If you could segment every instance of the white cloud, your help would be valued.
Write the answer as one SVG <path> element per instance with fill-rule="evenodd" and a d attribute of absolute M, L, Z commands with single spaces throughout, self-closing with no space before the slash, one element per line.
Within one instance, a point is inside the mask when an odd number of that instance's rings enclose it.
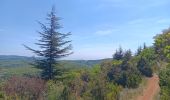
<path fill-rule="evenodd" d="M 161 24 L 170 24 L 170 19 L 159 19 L 159 21 L 158 19 L 156 23 Z"/>
<path fill-rule="evenodd" d="M 108 29 L 106 30 L 100 30 L 95 32 L 95 34 L 103 36 L 112 34 L 117 31 L 119 30 L 115 29 Z"/>

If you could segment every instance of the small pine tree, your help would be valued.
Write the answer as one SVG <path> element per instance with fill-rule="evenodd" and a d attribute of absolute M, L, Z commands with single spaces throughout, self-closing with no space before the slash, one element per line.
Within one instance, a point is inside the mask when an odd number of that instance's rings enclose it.
<path fill-rule="evenodd" d="M 116 50 L 116 51 L 114 55 L 113 54 L 113 59 L 118 60 L 122 60 L 124 55 L 124 54 L 123 50 L 120 46 L 118 50 Z"/>
<path fill-rule="evenodd" d="M 56 68 L 56 66 L 58 63 L 58 59 L 69 55 L 73 53 L 70 51 L 72 47 L 70 43 L 71 41 L 64 40 L 70 35 L 71 35 L 70 33 L 64 34 L 57 31 L 61 28 L 62 28 L 58 22 L 61 19 L 57 17 L 56 18 L 55 9 L 54 7 L 53 7 L 51 12 L 48 14 L 47 21 L 49 21 L 48 25 L 45 25 L 41 23 L 38 24 L 40 24 L 43 31 L 41 32 L 39 32 L 41 39 L 40 38 L 39 43 L 35 43 L 41 48 L 40 50 L 36 50 L 24 45 L 26 48 L 34 52 L 36 55 L 41 57 L 40 59 L 36 60 L 36 64 L 35 64 L 38 68 L 42 69 L 42 73 L 41 74 L 42 78 L 47 79 L 47 80 L 52 79 L 57 75 L 61 74 L 61 70 L 58 69 L 60 68 Z"/>
<path fill-rule="evenodd" d="M 124 54 L 123 60 L 128 61 L 132 58 L 132 52 L 129 48 L 129 50 L 127 50 Z"/>
<path fill-rule="evenodd" d="M 142 52 L 142 47 L 140 45 L 137 50 L 136 56 L 137 54 L 137 56 L 141 54 L 140 53 Z"/>
<path fill-rule="evenodd" d="M 146 49 L 147 47 L 145 42 L 143 45 L 143 49 Z"/>
<path fill-rule="evenodd" d="M 130 49 L 128 50 L 124 53 L 122 64 L 121 66 L 122 70 L 128 70 L 126 69 L 130 68 L 129 61 L 130 61 L 132 57 L 132 53 Z"/>

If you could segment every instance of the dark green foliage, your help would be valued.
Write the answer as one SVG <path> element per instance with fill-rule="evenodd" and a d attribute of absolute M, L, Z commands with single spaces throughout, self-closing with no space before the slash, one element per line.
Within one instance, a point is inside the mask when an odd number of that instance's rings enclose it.
<path fill-rule="evenodd" d="M 125 52 L 123 56 L 123 60 L 121 66 L 122 70 L 126 70 L 130 67 L 129 62 L 132 58 L 132 55 L 131 50 L 129 50 Z"/>
<path fill-rule="evenodd" d="M 123 55 L 121 60 L 114 60 L 112 65 L 110 66 L 112 66 L 109 71 L 108 70 L 107 76 L 109 80 L 114 82 L 118 84 L 118 85 L 122 85 L 123 87 L 134 88 L 138 87 L 141 81 L 141 75 L 137 69 L 136 66 L 132 66 L 135 65 L 130 63 L 132 63 L 131 61 L 133 57 L 132 58 L 132 54 L 130 50 L 123 52 L 122 50 L 122 53 Z"/>
<path fill-rule="evenodd" d="M 122 87 L 134 88 L 138 87 L 142 79 L 141 80 L 141 75 L 138 70 L 132 67 L 126 70 L 121 69 L 121 68 L 120 64 L 119 66 L 113 66 L 112 70 L 108 73 L 108 77 L 110 81 L 113 81 L 118 84 L 124 86 Z"/>
<path fill-rule="evenodd" d="M 137 56 L 138 58 L 137 67 L 141 73 L 142 74 L 148 77 L 152 77 L 153 70 L 153 66 L 156 65 L 156 60 L 157 56 L 156 55 L 153 47 L 149 47 L 144 49 L 143 49 L 141 53 L 139 53 L 141 54 Z"/>
<path fill-rule="evenodd" d="M 151 67 L 150 68 L 149 63 L 149 62 L 145 60 L 147 59 L 142 58 L 141 57 L 138 63 L 137 62 L 137 67 L 142 74 L 143 75 L 147 76 L 148 77 L 152 77 L 152 72 L 153 74 Z"/>
<path fill-rule="evenodd" d="M 69 43 L 72 41 L 63 40 L 66 39 L 70 34 L 71 33 L 64 34 L 57 31 L 61 28 L 61 27 L 59 23 L 58 24 L 59 19 L 60 18 L 56 17 L 54 7 L 53 7 L 51 12 L 48 15 L 47 20 L 49 21 L 47 25 L 45 25 L 41 23 L 40 24 L 43 31 L 41 32 L 39 32 L 41 39 L 40 38 L 39 43 L 35 43 L 42 49 L 38 50 L 35 50 L 27 46 L 24 46 L 28 49 L 34 52 L 38 56 L 43 57 L 36 61 L 36 67 L 42 69 L 42 73 L 41 74 L 42 78 L 47 79 L 54 79 L 55 75 L 59 75 L 62 73 L 58 70 L 60 69 L 55 69 L 57 64 L 58 64 L 58 59 L 69 55 L 72 53 L 70 52 L 71 46 Z"/>

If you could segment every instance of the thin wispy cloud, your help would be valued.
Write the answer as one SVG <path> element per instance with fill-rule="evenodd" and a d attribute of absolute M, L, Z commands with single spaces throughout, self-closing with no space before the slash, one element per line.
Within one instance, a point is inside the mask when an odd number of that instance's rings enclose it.
<path fill-rule="evenodd" d="M 127 23 L 130 25 L 134 25 L 132 26 L 140 25 L 153 24 L 151 25 L 156 24 L 160 24 L 158 25 L 163 24 L 170 24 L 170 18 L 166 18 L 156 17 L 152 17 L 148 18 L 141 18 L 132 20 Z"/>
<path fill-rule="evenodd" d="M 100 5 L 101 8 L 110 7 L 116 7 L 120 8 L 118 7 L 123 8 L 130 8 L 145 9 L 155 7 L 159 7 L 161 6 L 168 5 L 170 2 L 169 0 L 100 0 L 101 4 Z"/>
<path fill-rule="evenodd" d="M 132 26 L 137 25 L 141 25 L 142 24 L 143 26 L 143 23 L 148 24 L 148 23 L 151 24 L 151 23 L 154 24 L 156 22 L 161 19 L 159 18 L 137 18 L 139 19 L 134 19 L 129 21 L 128 24 L 130 25 L 134 25 Z M 153 23 L 153 22 L 154 22 L 154 23 Z"/>
<path fill-rule="evenodd" d="M 156 23 L 161 24 L 169 24 L 170 26 L 170 19 L 160 19 L 156 21 L 158 22 Z"/>
<path fill-rule="evenodd" d="M 108 29 L 106 30 L 99 30 L 94 33 L 97 35 L 106 36 L 114 33 L 119 30 L 115 29 Z"/>

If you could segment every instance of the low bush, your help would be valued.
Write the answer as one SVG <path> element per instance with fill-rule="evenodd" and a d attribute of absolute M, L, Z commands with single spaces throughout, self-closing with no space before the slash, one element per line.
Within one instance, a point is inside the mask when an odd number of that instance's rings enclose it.
<path fill-rule="evenodd" d="M 12 98 L 12 100 L 45 100 L 46 86 L 46 82 L 43 80 L 36 78 L 20 77 L 13 77 L 11 78 L 7 81 L 3 87 L 3 90 L 6 96 L 4 97 L 7 98 Z"/>

